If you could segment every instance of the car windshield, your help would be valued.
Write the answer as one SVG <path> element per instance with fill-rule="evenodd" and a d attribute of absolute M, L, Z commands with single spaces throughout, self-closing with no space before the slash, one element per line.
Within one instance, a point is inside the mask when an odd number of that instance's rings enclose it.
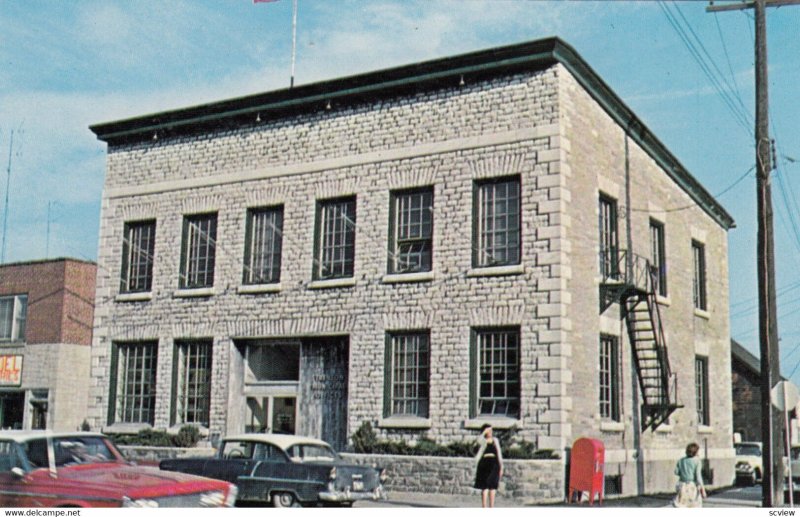
<path fill-rule="evenodd" d="M 752 444 L 736 444 L 735 449 L 736 455 L 743 456 L 761 456 L 761 450 L 759 446 Z"/>
<path fill-rule="evenodd" d="M 52 439 L 53 447 L 53 456 L 56 467 L 79 464 L 112 462 L 118 460 L 105 440 L 101 437 L 81 436 L 79 437 L 57 437 Z M 45 438 L 28 441 L 25 445 L 25 451 L 29 461 L 34 468 L 47 468 L 49 464 L 48 457 L 47 442 Z"/>
<path fill-rule="evenodd" d="M 315 444 L 297 444 L 290 447 L 287 451 L 290 457 L 293 462 L 322 461 L 334 461 L 337 457 L 336 453 L 328 446 Z"/>

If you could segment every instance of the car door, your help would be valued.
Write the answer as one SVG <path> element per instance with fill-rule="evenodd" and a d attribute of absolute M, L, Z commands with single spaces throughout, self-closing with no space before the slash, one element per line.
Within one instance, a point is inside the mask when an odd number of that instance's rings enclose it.
<path fill-rule="evenodd" d="M 236 479 L 240 476 L 251 472 L 257 460 L 253 457 L 256 449 L 256 442 L 248 441 L 224 441 L 221 446 L 219 455 L 215 458 L 207 460 L 203 468 L 202 475 L 211 478 L 224 480 L 232 483 L 236 483 Z"/>
<path fill-rule="evenodd" d="M 0 440 L 0 507 L 17 507 L 23 505 L 24 493 L 25 484 L 19 476 L 11 471 L 13 468 L 23 468 L 16 443 L 10 440 Z"/>

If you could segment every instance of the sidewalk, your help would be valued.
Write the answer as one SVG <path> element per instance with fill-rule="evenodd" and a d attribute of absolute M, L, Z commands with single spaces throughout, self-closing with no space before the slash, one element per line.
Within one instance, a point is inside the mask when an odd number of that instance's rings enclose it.
<path fill-rule="evenodd" d="M 473 495 L 424 493 L 391 491 L 387 501 L 364 504 L 362 506 L 401 507 L 460 508 L 480 507 L 480 496 L 477 492 Z M 609 499 L 603 501 L 602 507 L 670 507 L 673 494 L 657 494 L 644 496 Z M 721 508 L 746 507 L 753 508 L 761 506 L 760 501 L 753 501 L 729 497 L 724 490 L 712 494 L 704 502 L 704 507 L 716 507 Z M 566 503 L 555 503 L 536 505 L 523 505 L 498 494 L 495 507 L 506 508 L 533 506 L 557 507 L 566 506 Z M 574 507 L 589 507 L 588 503 L 570 505 Z"/>

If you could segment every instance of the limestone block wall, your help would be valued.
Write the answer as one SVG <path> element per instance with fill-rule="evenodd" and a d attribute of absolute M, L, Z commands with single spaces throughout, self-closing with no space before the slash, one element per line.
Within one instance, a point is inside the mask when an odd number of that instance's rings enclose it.
<path fill-rule="evenodd" d="M 626 136 L 625 131 L 590 96 L 567 71 L 560 74 L 563 138 L 561 167 L 572 198 L 567 212 L 572 224 L 565 229 L 572 245 L 571 264 L 572 277 L 566 282 L 572 303 L 567 310 L 573 325 L 566 335 L 573 348 L 569 361 L 573 381 L 568 387 L 573 402 L 570 441 L 582 436 L 603 439 L 607 452 L 607 473 L 623 476 L 623 491 L 633 494 L 637 487 L 636 464 L 643 461 L 643 487 L 648 491 L 671 491 L 674 481 L 672 471 L 687 442 L 699 442 L 702 451 L 716 466 L 715 483 L 729 483 L 733 472 L 728 280 L 726 231 L 696 204 L 634 140 Z M 672 371 L 678 374 L 678 403 L 684 405 L 659 430 L 643 432 L 638 452 L 634 441 L 639 426 L 636 409 L 641 403 L 627 332 L 617 306 L 599 313 L 599 275 L 598 201 L 600 193 L 617 200 L 620 247 L 628 249 L 628 225 L 634 253 L 651 257 L 650 218 L 664 225 L 666 236 L 667 296 L 659 299 L 659 308 L 664 326 Z M 598 411 L 599 372 L 598 354 L 600 333 L 618 337 L 621 354 L 620 382 L 621 416 L 619 423 L 602 420 Z M 710 425 L 699 425 L 697 420 L 694 361 L 696 356 L 708 357 Z M 705 245 L 707 311 L 694 309 L 692 240 Z M 630 175 L 627 192 L 626 169 Z"/>
<path fill-rule="evenodd" d="M 479 426 L 482 421 L 469 422 L 469 329 L 480 326 L 520 326 L 521 335 L 522 436 L 545 448 L 561 447 L 563 382 L 569 375 L 562 360 L 564 319 L 562 301 L 564 255 L 570 252 L 560 225 L 566 194 L 559 179 L 559 132 L 556 73 L 549 69 L 356 106 L 335 106 L 315 114 L 200 135 L 110 147 L 102 209 L 90 413 L 95 427 L 108 426 L 110 350 L 113 341 L 156 340 L 159 345 L 155 427 L 168 426 L 171 402 L 172 346 L 176 338 L 201 337 L 214 339 L 211 432 L 241 432 L 230 425 L 243 419 L 236 411 L 242 372 L 237 339 L 345 335 L 349 337 L 348 433 L 367 420 L 377 424 L 383 414 L 384 349 L 387 330 L 431 329 L 430 425 L 421 430 L 442 443 L 474 435 L 467 426 Z M 522 187 L 522 265 L 479 272 L 472 269 L 471 227 L 474 180 L 518 174 Z M 433 274 L 404 283 L 386 279 L 390 190 L 431 185 L 434 191 Z M 317 200 L 345 195 L 356 195 L 355 275 L 351 282 L 325 288 L 311 283 L 314 214 Z M 277 204 L 284 206 L 283 264 L 280 284 L 273 292 L 241 293 L 246 208 Z M 182 216 L 213 211 L 219 215 L 214 293 L 206 297 L 177 297 Z M 148 296 L 135 300 L 118 296 L 124 222 L 152 218 L 157 220 L 153 290 Z M 418 436 L 420 431 L 381 426 L 380 434 L 397 438 Z"/>

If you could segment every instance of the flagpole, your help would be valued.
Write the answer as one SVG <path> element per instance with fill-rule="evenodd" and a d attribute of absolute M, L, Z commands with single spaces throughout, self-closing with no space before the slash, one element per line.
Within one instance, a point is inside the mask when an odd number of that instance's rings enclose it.
<path fill-rule="evenodd" d="M 290 88 L 293 88 L 294 84 L 295 71 L 296 51 L 296 37 L 297 15 L 297 10 L 298 0 L 293 0 L 293 9 L 292 32 L 292 44 L 291 67 L 291 71 Z"/>

